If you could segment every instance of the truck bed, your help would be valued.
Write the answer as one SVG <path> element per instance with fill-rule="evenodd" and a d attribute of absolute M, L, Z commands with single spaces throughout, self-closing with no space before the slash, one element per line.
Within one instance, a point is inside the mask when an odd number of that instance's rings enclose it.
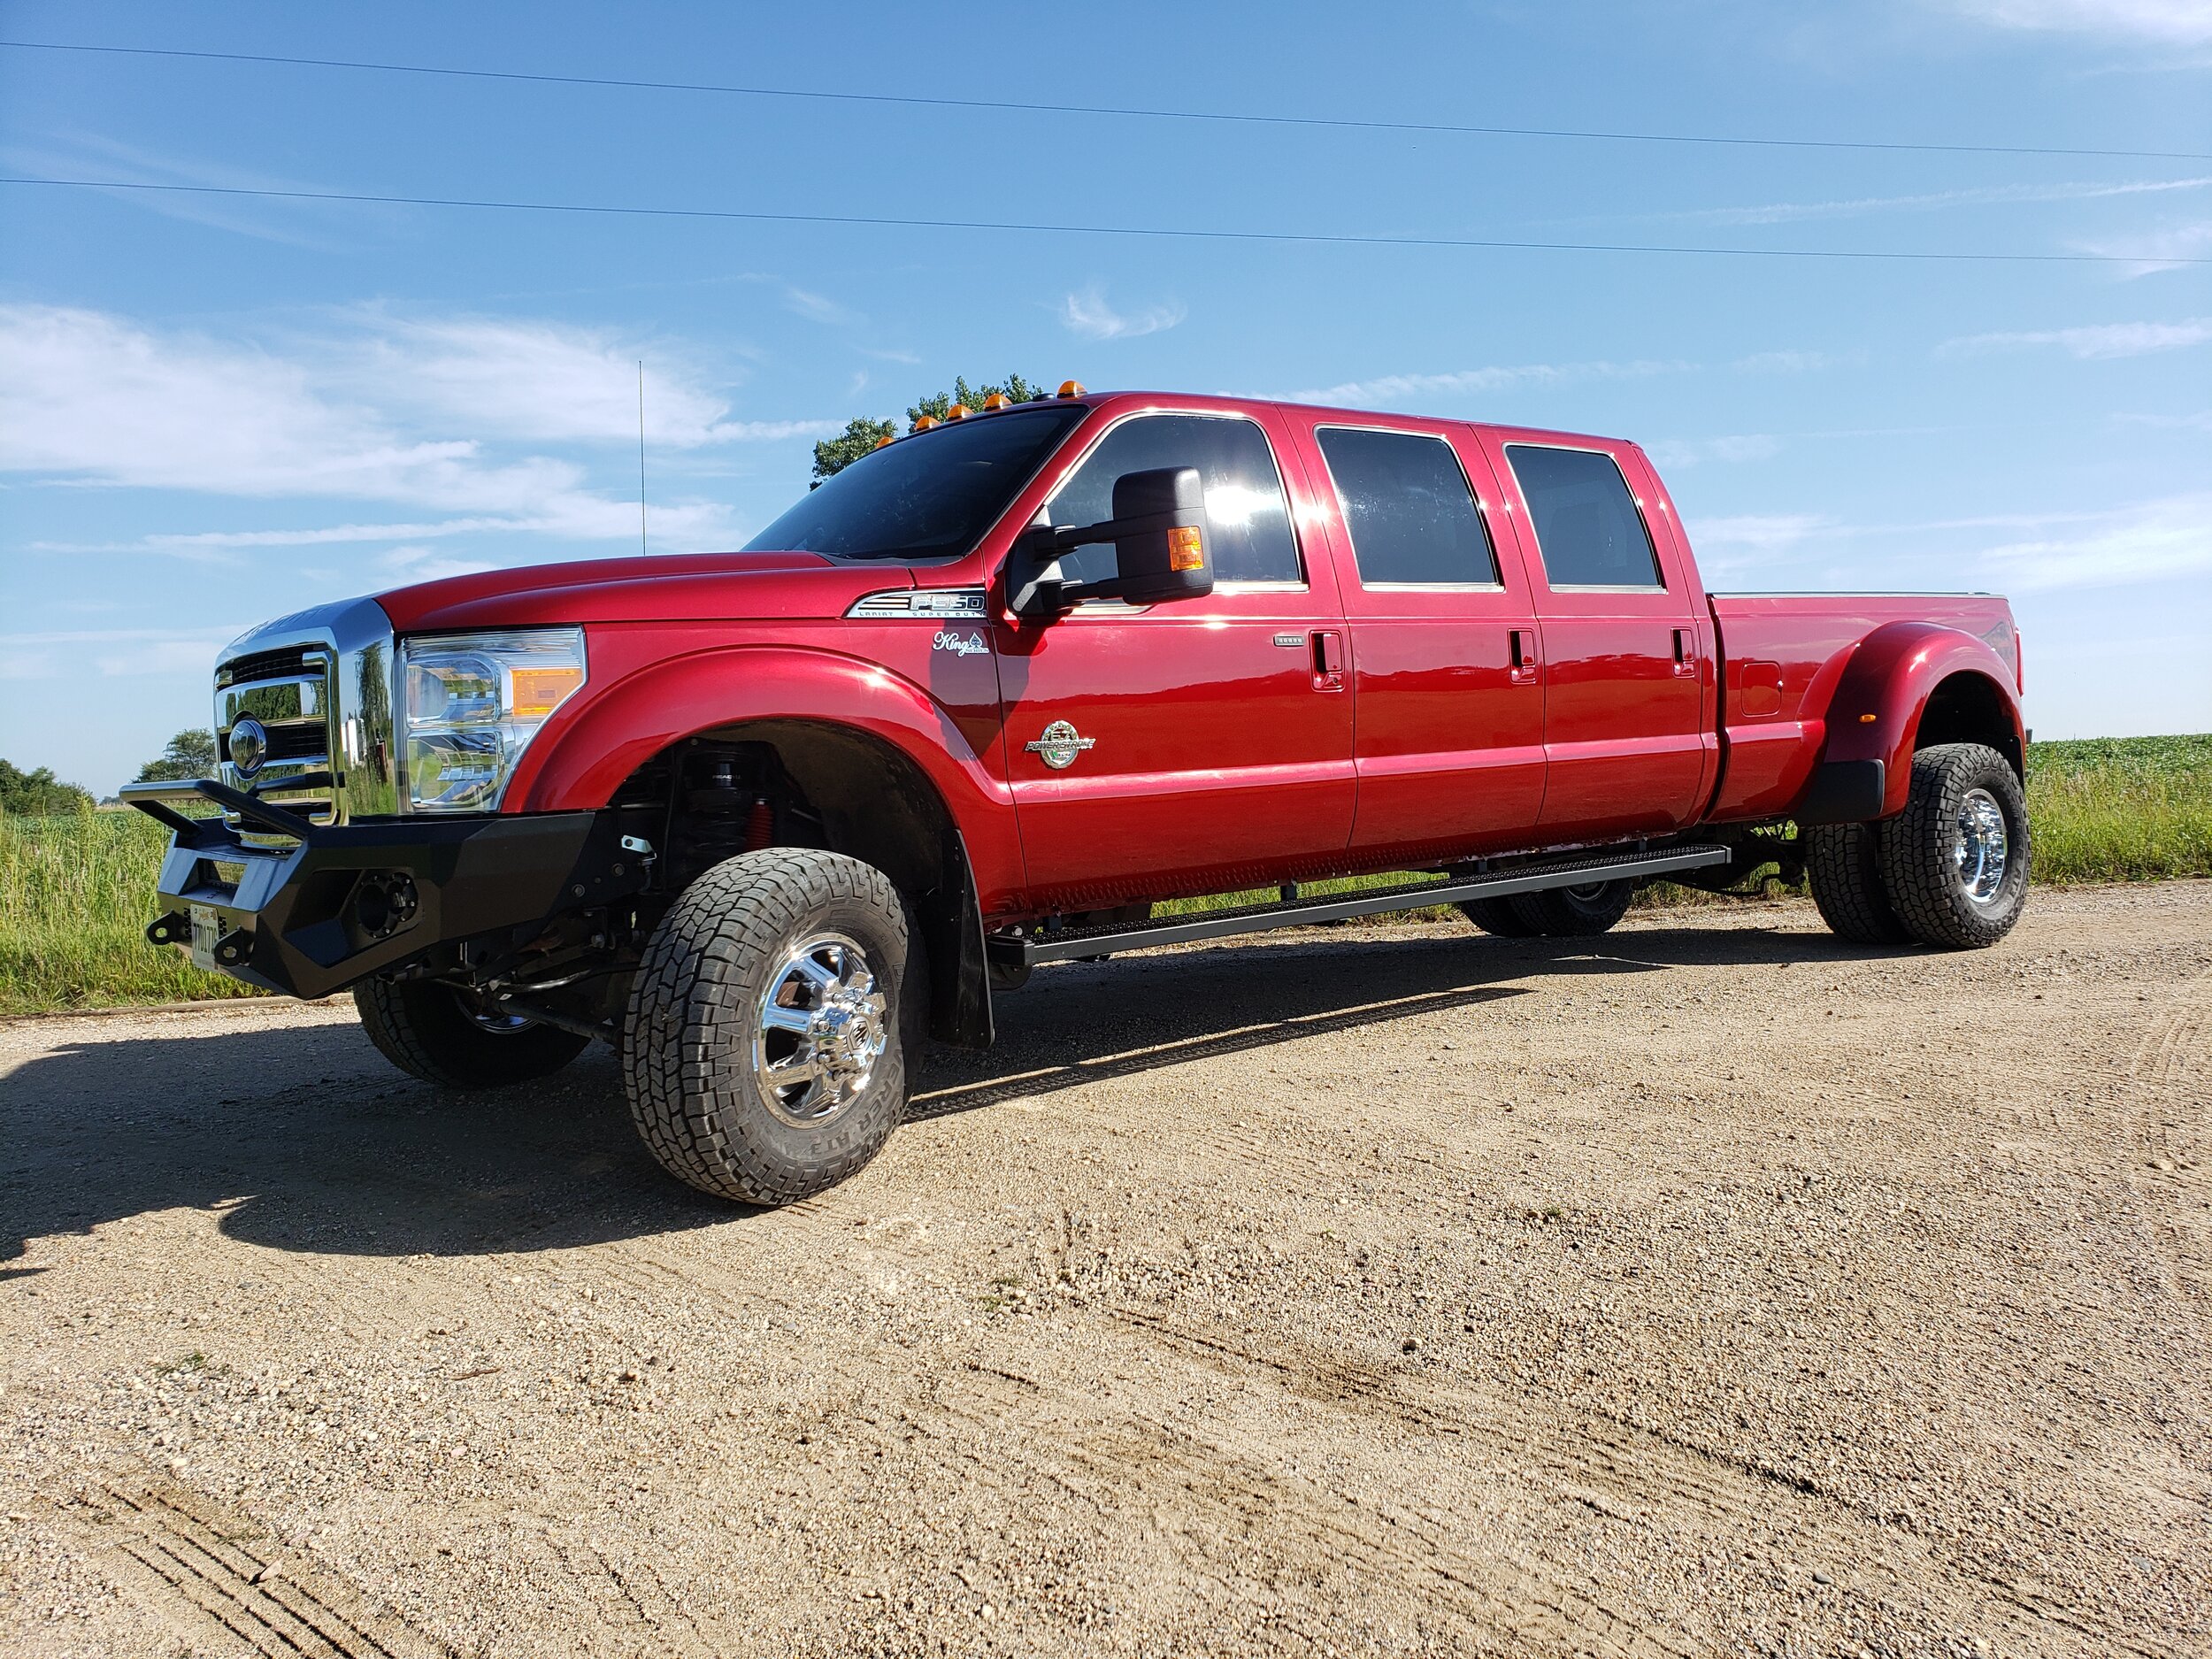
<path fill-rule="evenodd" d="M 1877 629 L 1890 623 L 1932 622 L 1982 638 L 2020 680 L 2018 634 L 2005 598 L 1984 594 L 1902 594 L 1774 593 L 1709 595 L 1723 680 L 1720 725 L 1724 762 L 1719 791 L 1709 817 L 1718 821 L 1784 814 L 1802 791 L 1826 740 L 1826 718 L 1837 684 L 1855 649 Z"/>

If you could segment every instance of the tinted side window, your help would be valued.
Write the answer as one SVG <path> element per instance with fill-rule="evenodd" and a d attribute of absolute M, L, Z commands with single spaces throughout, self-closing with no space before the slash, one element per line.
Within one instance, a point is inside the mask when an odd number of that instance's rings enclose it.
<path fill-rule="evenodd" d="M 1135 418 L 1114 428 L 1053 496 L 1048 509 L 1054 526 L 1088 525 L 1110 518 L 1113 482 L 1125 472 L 1166 467 L 1196 466 L 1202 474 L 1208 511 L 1208 540 L 1217 580 L 1301 582 L 1303 579 L 1282 485 L 1264 435 L 1256 424 L 1240 418 L 1158 415 Z M 1094 543 L 1063 557 L 1063 572 L 1071 580 L 1102 580 L 1116 573 L 1112 547 Z"/>
<path fill-rule="evenodd" d="M 1498 569 L 1469 484 L 1451 446 L 1441 438 L 1400 432 L 1324 427 L 1316 432 L 1342 507 L 1362 584 L 1496 584 Z"/>
<path fill-rule="evenodd" d="M 1552 587 L 1617 587 L 1659 588 L 1663 587 L 1653 546 L 1618 465 L 1610 456 L 1593 451 L 1509 444 L 1506 452 L 1528 507 L 1548 579 Z"/>

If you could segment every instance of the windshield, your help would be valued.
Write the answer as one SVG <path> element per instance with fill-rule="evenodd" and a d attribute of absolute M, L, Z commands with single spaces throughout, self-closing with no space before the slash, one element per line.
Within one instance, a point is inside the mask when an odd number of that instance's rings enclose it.
<path fill-rule="evenodd" d="M 972 550 L 1086 411 L 1082 405 L 1065 404 L 961 420 L 884 447 L 834 474 L 752 539 L 745 550 L 808 551 L 849 559 L 922 559 L 957 557 Z"/>

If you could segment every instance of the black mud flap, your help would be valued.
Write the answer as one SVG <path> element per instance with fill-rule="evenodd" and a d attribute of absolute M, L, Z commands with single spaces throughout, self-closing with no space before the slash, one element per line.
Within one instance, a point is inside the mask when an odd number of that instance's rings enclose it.
<path fill-rule="evenodd" d="M 923 899 L 918 916 L 932 969 L 929 1034 L 939 1042 L 971 1048 L 988 1048 L 995 1041 L 994 1017 L 979 895 L 964 841 L 957 830 L 948 826 L 940 864 L 947 879 Z"/>
<path fill-rule="evenodd" d="M 1833 824 L 1872 821 L 1883 816 L 1886 789 L 1886 762 L 1877 759 L 1825 762 L 1816 767 L 1802 800 L 1790 816 L 1801 824 Z"/>

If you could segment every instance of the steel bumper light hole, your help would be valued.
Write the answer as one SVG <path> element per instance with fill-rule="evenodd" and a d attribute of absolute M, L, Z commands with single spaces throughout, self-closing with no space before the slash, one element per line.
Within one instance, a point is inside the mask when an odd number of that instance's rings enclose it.
<path fill-rule="evenodd" d="M 354 899 L 355 918 L 362 931 L 373 938 L 384 938 L 413 922 L 419 908 L 419 896 L 411 877 L 403 872 L 364 877 Z"/>

